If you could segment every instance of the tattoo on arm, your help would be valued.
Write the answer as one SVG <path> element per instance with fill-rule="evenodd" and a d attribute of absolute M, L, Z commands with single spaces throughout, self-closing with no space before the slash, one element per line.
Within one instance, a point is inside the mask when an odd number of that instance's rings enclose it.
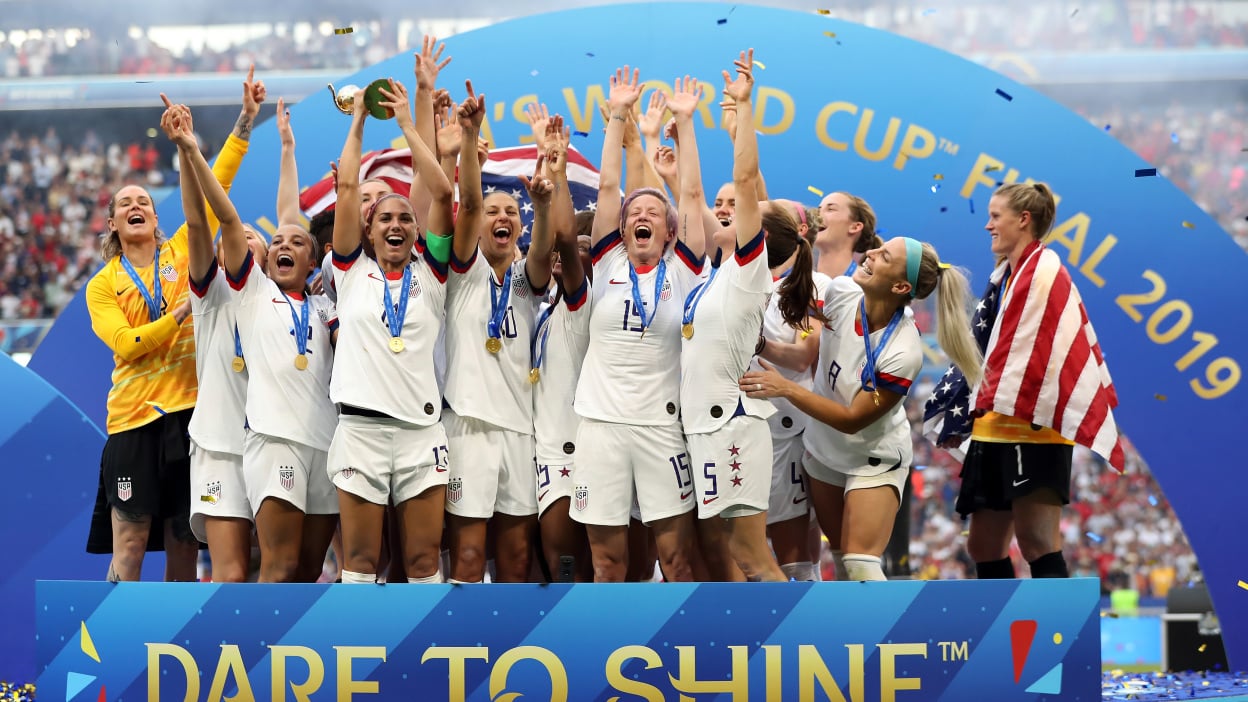
<path fill-rule="evenodd" d="M 244 140 L 249 140 L 253 125 L 254 118 L 246 113 L 241 113 L 233 129 L 233 134 L 238 138 Z"/>
<path fill-rule="evenodd" d="M 683 241 L 687 239 L 688 231 L 688 214 L 684 214 L 682 221 L 681 234 L 680 239 Z"/>

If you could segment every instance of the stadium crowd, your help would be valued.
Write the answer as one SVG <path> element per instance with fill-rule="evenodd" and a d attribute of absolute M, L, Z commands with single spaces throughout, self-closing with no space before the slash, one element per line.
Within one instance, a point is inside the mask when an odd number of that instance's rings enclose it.
<path fill-rule="evenodd" d="M 1241 47 L 1248 43 L 1248 24 L 1228 10 L 1229 3 L 1194 4 L 1113 2 L 1082 8 L 1076 3 L 957 3 L 941 0 L 864 4 L 845 0 L 830 0 L 822 5 L 832 15 L 919 40 L 959 54 L 1001 51 L 1067 51 L 1170 48 Z M 108 33 L 51 30 L 0 38 L 0 66 L 6 78 L 101 74 L 141 75 L 244 71 L 253 62 L 261 71 L 316 69 L 356 70 L 418 44 L 422 28 L 384 19 L 352 24 L 354 31 L 348 40 L 333 33 L 330 21 L 312 22 L 311 31 L 294 32 L 288 24 L 273 25 L 267 35 L 238 41 L 222 51 L 204 46 L 172 48 L 158 44 L 141 31 Z M 464 22 L 461 17 L 449 22 L 462 28 L 504 19 L 500 17 Z M 804 9 L 807 4 L 776 2 Z"/>

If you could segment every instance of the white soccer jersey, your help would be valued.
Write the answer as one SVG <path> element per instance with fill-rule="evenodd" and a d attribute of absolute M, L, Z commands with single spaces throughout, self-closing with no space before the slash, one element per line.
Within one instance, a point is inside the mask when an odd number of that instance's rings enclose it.
<path fill-rule="evenodd" d="M 765 419 L 775 413 L 775 409 L 767 400 L 747 398 L 739 389 L 739 382 L 750 364 L 763 320 L 763 312 L 771 287 L 771 276 L 766 264 L 764 234 L 760 231 L 752 240 L 724 260 L 703 285 L 688 297 L 685 304 L 696 301 L 692 338 L 684 340 L 681 358 L 681 379 L 680 392 L 683 426 L 686 434 L 712 433 L 722 427 L 736 414 L 738 406 L 749 416 Z"/>
<path fill-rule="evenodd" d="M 446 351 L 448 363 L 446 379 L 446 401 L 460 417 L 471 417 L 505 429 L 529 435 L 533 433 L 533 388 L 529 381 L 531 340 L 536 317 L 542 298 L 529 284 L 524 260 L 512 263 L 510 289 L 506 291 L 482 253 L 478 250 L 466 264 L 452 258 L 447 296 Z M 488 337 L 487 328 L 491 311 L 491 289 L 502 305 L 504 292 L 509 296 L 500 327 L 501 350 L 496 354 L 488 351 L 485 345 Z"/>
<path fill-rule="evenodd" d="M 198 400 L 189 425 L 189 434 L 198 446 L 211 451 L 241 456 L 243 452 L 247 382 L 248 372 L 245 367 L 237 373 L 234 369 L 237 302 L 231 292 L 224 273 L 214 260 L 204 282 L 191 280 L 191 307 L 194 323 L 198 388 Z"/>
<path fill-rule="evenodd" d="M 899 402 L 889 413 L 856 434 L 844 434 L 821 422 L 810 420 L 804 434 L 805 448 L 820 462 L 842 473 L 853 475 L 872 475 L 884 472 L 897 465 L 908 468 L 912 462 L 913 448 L 904 403 Z M 863 387 L 862 377 L 866 356 L 860 312 L 863 293 L 849 278 L 837 277 L 825 295 L 824 314 L 829 320 L 821 336 L 820 361 L 814 383 L 815 392 L 848 407 Z M 922 368 L 922 349 L 918 330 L 911 315 L 903 315 L 891 338 L 882 350 L 877 347 L 884 334 L 884 328 L 871 333 L 873 349 L 879 351 L 875 382 L 878 387 L 906 395 Z"/>
<path fill-rule="evenodd" d="M 777 341 L 785 343 L 795 343 L 801 333 L 788 325 L 784 320 L 779 307 L 779 288 L 784 279 L 783 277 L 773 282 L 767 307 L 763 316 L 763 334 L 768 341 Z M 778 411 L 767 419 L 774 438 L 786 438 L 798 435 L 804 430 L 809 418 L 784 398 L 775 398 L 770 401 Z M 813 388 L 813 374 L 812 369 L 801 371 L 792 370 L 776 364 L 770 364 L 784 377 L 807 389 Z M 824 296 L 832 279 L 816 271 L 813 275 L 816 292 L 816 304 L 822 306 Z M 750 370 L 762 370 L 755 357 L 750 363 Z"/>
<path fill-rule="evenodd" d="M 276 284 L 264 275 L 249 253 L 240 280 L 229 276 L 229 283 L 238 294 L 238 326 L 249 370 L 246 414 L 248 425 L 254 432 L 306 445 L 321 451 L 328 451 L 337 422 L 337 412 L 329 397 L 329 383 L 334 360 L 331 333 L 339 327 L 333 304 L 324 296 L 310 297 L 308 340 L 306 348 L 307 367 L 303 371 L 295 367 L 297 350 L 292 313 L 300 315 L 302 295 L 289 296 L 291 305 Z"/>
<path fill-rule="evenodd" d="M 586 280 L 580 290 L 564 296 L 557 305 L 544 304 L 538 318 L 542 323 L 536 327 L 534 362 L 541 355 L 540 380 L 534 387 L 534 428 L 537 464 L 542 465 L 566 465 L 572 463 L 576 450 L 575 442 L 580 420 L 574 409 L 575 394 L 589 340 L 589 284 Z M 544 354 L 540 349 L 543 336 L 545 340 Z"/>
<path fill-rule="evenodd" d="M 435 376 L 434 353 L 445 315 L 447 266 L 439 263 L 422 246 L 422 259 L 407 264 L 412 276 L 406 290 L 401 290 L 403 271 L 384 274 L 379 265 L 359 248 L 350 256 L 334 256 L 340 330 L 330 391 L 333 402 L 379 412 L 414 425 L 427 426 L 437 423 L 441 415 L 441 397 Z M 398 305 L 402 294 L 408 298 L 400 336 L 404 349 L 393 352 L 383 285 L 388 286 L 393 304 Z"/>
<path fill-rule="evenodd" d="M 601 240 L 592 250 L 595 283 L 592 292 L 589 346 L 577 389 L 575 409 L 581 417 L 606 422 L 643 426 L 666 426 L 680 422 L 680 357 L 683 302 L 700 280 L 704 260 L 695 258 L 685 245 L 678 241 L 664 257 L 666 276 L 660 292 L 656 297 L 657 267 L 637 271 L 638 287 L 644 310 L 635 309 L 628 256 L 620 234 L 616 231 Z M 643 313 L 654 318 L 643 338 Z"/>
<path fill-rule="evenodd" d="M 324 255 L 321 265 L 321 278 L 323 294 L 336 304 L 338 301 L 338 295 L 334 273 L 333 258 L 333 253 L 332 251 Z"/>

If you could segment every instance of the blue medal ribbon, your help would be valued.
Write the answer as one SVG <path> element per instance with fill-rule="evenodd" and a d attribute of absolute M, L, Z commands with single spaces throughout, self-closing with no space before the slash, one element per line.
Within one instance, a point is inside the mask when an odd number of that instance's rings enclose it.
<path fill-rule="evenodd" d="M 550 323 L 554 311 L 559 302 L 559 296 L 555 296 L 552 303 L 540 313 L 536 323 L 536 331 L 531 343 L 531 357 L 533 361 L 533 368 L 541 369 L 552 324 Z"/>
<path fill-rule="evenodd" d="M 654 305 L 648 317 L 646 316 L 644 303 L 641 295 L 638 275 L 632 263 L 629 263 L 629 276 L 632 286 L 632 295 L 634 307 L 642 321 L 642 336 L 655 318 L 660 301 L 660 297 L 666 275 L 666 260 L 660 259 L 657 268 L 653 301 Z"/>
<path fill-rule="evenodd" d="M 293 334 L 294 334 L 299 355 L 306 355 L 308 342 L 310 302 L 306 295 L 302 301 L 301 313 L 296 314 L 293 303 L 284 291 L 280 291 L 289 306 L 294 326 Z"/>
<path fill-rule="evenodd" d="M 879 345 L 873 350 L 870 338 L 871 334 L 869 327 L 864 297 L 860 302 L 861 323 L 866 354 L 865 364 L 862 377 L 863 389 L 872 392 L 877 392 L 875 380 L 875 367 L 878 357 L 886 347 L 888 342 L 904 315 L 904 311 L 900 308 L 896 311 L 885 329 Z"/>
<path fill-rule="evenodd" d="M 843 275 L 847 277 L 852 277 L 858 266 L 856 261 L 851 260 L 851 262 L 846 270 Z"/>
<path fill-rule="evenodd" d="M 491 273 L 490 277 L 491 311 L 489 320 L 487 324 L 487 335 L 491 338 L 501 338 L 501 328 L 509 302 L 512 278 L 512 267 L 509 265 L 502 281 L 501 290 L 497 290 Z"/>
<path fill-rule="evenodd" d="M 702 283 L 692 291 L 685 301 L 682 323 L 687 325 L 693 323 L 696 313 L 696 309 L 715 278 L 720 267 L 713 267 L 707 280 Z"/>
<path fill-rule="evenodd" d="M 134 267 L 124 253 L 120 254 L 121 263 L 123 268 L 142 295 L 147 304 L 149 311 L 149 321 L 155 321 L 161 317 L 161 305 L 163 297 L 159 267 L 160 247 L 157 243 L 153 268 L 153 288 L 150 292 Z"/>
<path fill-rule="evenodd" d="M 243 353 L 240 336 L 238 330 L 236 323 L 233 330 L 235 357 L 239 358 L 243 358 Z"/>
<path fill-rule="evenodd" d="M 378 265 L 382 277 L 387 324 L 392 338 L 400 337 L 407 311 L 412 273 L 410 265 L 403 268 L 400 301 L 395 305 L 389 286 L 389 281 L 383 269 Z"/>

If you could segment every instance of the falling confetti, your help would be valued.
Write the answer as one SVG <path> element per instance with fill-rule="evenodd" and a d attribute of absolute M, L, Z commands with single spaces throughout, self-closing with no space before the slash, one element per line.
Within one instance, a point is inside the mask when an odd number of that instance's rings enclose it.
<path fill-rule="evenodd" d="M 1198 652 L 1203 653 L 1207 648 L 1207 644 L 1200 644 L 1202 645 L 1198 648 Z"/>
<path fill-rule="evenodd" d="M 1153 495 L 1149 495 L 1148 500 L 1151 506 L 1157 506 L 1158 502 L 1157 498 Z"/>
<path fill-rule="evenodd" d="M 940 212 L 944 213 L 947 212 L 948 208 L 944 206 L 943 205 L 940 209 Z"/>
<path fill-rule="evenodd" d="M 1182 224 L 1183 228 L 1194 229 L 1197 227 L 1194 223 L 1188 221 L 1183 221 Z"/>
<path fill-rule="evenodd" d="M 934 180 L 942 181 L 944 178 L 943 174 L 938 173 L 933 176 Z"/>
<path fill-rule="evenodd" d="M 1111 129 L 1111 125 L 1110 124 L 1106 124 L 1104 127 L 1104 131 L 1108 133 Z"/>
<path fill-rule="evenodd" d="M 807 189 L 810 192 L 820 197 L 824 197 L 824 192 L 813 186 L 808 186 Z"/>
<path fill-rule="evenodd" d="M 993 165 L 984 170 L 987 172 L 992 172 L 1002 170 L 1002 165 Z"/>
<path fill-rule="evenodd" d="M 591 52 L 586 52 L 586 56 L 590 58 L 595 58 L 595 54 Z"/>
<path fill-rule="evenodd" d="M 941 188 L 940 184 L 933 184 L 930 189 L 933 194 L 937 193 L 940 189 Z"/>
<path fill-rule="evenodd" d="M 1103 538 L 1095 533 L 1089 531 L 1085 534 L 1089 539 L 1098 544 L 1103 542 Z"/>
<path fill-rule="evenodd" d="M 578 131 L 574 132 L 575 135 L 581 137 L 587 137 L 589 136 L 589 132 L 585 131 Z"/>
<path fill-rule="evenodd" d="M 971 214 L 975 214 L 975 210 L 974 206 L 973 201 L 972 199 L 968 198 L 968 203 L 970 211 Z"/>
<path fill-rule="evenodd" d="M 1160 401 L 1165 401 L 1167 400 L 1167 396 L 1162 394 L 1155 394 L 1155 399 L 1159 400 Z"/>
<path fill-rule="evenodd" d="M 1248 583 L 1242 580 L 1238 581 L 1238 587 L 1239 587 L 1245 590 L 1248 590 Z"/>
<path fill-rule="evenodd" d="M 354 32 L 353 27 L 347 26 L 349 27 L 335 28 L 333 32 L 337 35 L 341 35 L 350 34 Z"/>
<path fill-rule="evenodd" d="M 823 32 L 824 36 L 831 38 L 835 38 L 837 33 L 829 31 L 825 31 Z M 1245 149 L 1245 151 L 1248 151 L 1248 149 Z"/>
<path fill-rule="evenodd" d="M 728 20 L 726 18 L 722 18 L 717 20 L 717 25 L 722 25 L 726 24 Z"/>
<path fill-rule="evenodd" d="M 1070 16 L 1070 18 L 1072 18 L 1079 12 L 1079 8 L 1075 8 L 1072 12 Z"/>
<path fill-rule="evenodd" d="M 1176 132 L 1171 134 L 1171 139 L 1172 143 L 1177 144 L 1179 143 L 1180 139 Z"/>
<path fill-rule="evenodd" d="M 1008 101 L 1012 101 L 1012 96 L 1001 89 L 997 88 L 995 92 L 998 95 Z"/>
<path fill-rule="evenodd" d="M 761 61 L 755 60 L 753 62 L 754 65 L 763 70 L 766 70 L 766 67 Z"/>
<path fill-rule="evenodd" d="M 831 10 L 827 9 L 817 9 L 816 12 L 821 15 L 827 16 L 831 14 Z"/>
<path fill-rule="evenodd" d="M 1157 168 L 1147 168 L 1143 169 L 1135 169 L 1135 177 L 1139 178 L 1142 177 L 1152 177 L 1157 175 Z"/>
<path fill-rule="evenodd" d="M 539 71 L 535 69 L 530 72 L 531 76 L 535 77 L 539 75 Z"/>
<path fill-rule="evenodd" d="M 970 534 L 969 530 L 964 530 L 961 532 L 961 536 L 966 537 Z"/>
<path fill-rule="evenodd" d="M 929 16 L 936 13 L 937 10 L 934 8 L 929 8 L 925 10 L 924 10 L 922 14 L 922 16 Z"/>

